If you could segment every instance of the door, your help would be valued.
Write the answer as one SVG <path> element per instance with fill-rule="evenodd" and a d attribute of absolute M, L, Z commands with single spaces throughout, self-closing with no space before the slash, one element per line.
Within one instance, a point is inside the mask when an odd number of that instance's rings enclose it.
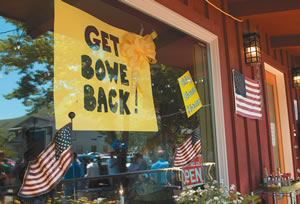
<path fill-rule="evenodd" d="M 26 134 L 27 152 L 28 153 L 30 154 L 31 158 L 36 158 L 45 148 L 45 143 L 46 131 L 43 129 L 32 127 L 34 128 L 29 129 Z"/>
<path fill-rule="evenodd" d="M 273 152 L 274 164 L 274 170 L 281 169 L 281 172 L 285 172 L 284 165 L 282 141 L 282 135 L 280 123 L 280 119 L 278 101 L 277 87 L 276 80 L 276 76 L 270 72 L 266 71 L 267 89 L 267 94 L 269 109 L 270 127 L 271 131 L 272 143 Z"/>

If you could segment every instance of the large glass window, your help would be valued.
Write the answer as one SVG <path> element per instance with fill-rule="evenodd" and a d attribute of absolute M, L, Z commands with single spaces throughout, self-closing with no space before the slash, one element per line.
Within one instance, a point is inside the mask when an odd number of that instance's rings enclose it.
<path fill-rule="evenodd" d="M 96 180 L 77 182 L 76 192 L 81 196 L 84 191 L 90 200 L 102 197 L 113 200 L 115 195 L 112 187 L 123 185 L 128 200 L 135 201 L 155 201 L 171 199 L 170 189 L 163 186 L 154 185 L 151 181 L 163 184 L 172 183 L 173 186 L 180 185 L 178 179 L 174 179 L 174 173 L 164 172 L 165 180 L 161 178 L 162 174 L 158 173 L 149 173 L 137 174 L 133 172 L 165 168 L 172 168 L 177 147 L 184 143 L 188 137 L 192 135 L 195 130 L 200 131 L 201 151 L 204 168 L 204 178 L 205 182 L 216 179 L 216 157 L 213 124 L 213 112 L 211 78 L 209 69 L 208 45 L 180 31 L 121 4 L 98 0 L 97 5 L 86 4 L 77 6 L 82 10 L 113 26 L 133 33 L 145 35 L 155 30 L 159 36 L 155 39 L 157 63 L 151 65 L 151 82 L 158 127 L 158 132 L 98 131 L 74 131 L 72 138 L 73 151 L 77 153 L 79 162 L 82 167 L 76 178 L 112 175 L 129 172 L 133 174 L 120 177 L 106 177 Z M 2 17 L 0 23 L 16 30 L 0 37 L 0 77 L 1 91 L 0 102 L 1 106 L 0 119 L 0 149 L 6 155 L 0 160 L 2 167 L 0 169 L 5 176 L 0 181 L 0 186 L 17 185 L 21 184 L 28 162 L 34 160 L 53 139 L 56 132 L 53 99 L 53 45 L 53 35 L 51 31 L 33 40 L 26 32 L 26 25 L 17 22 L 5 21 Z M 188 70 L 191 75 L 202 103 L 202 107 L 188 119 L 178 81 L 178 79 Z M 69 197 L 72 193 L 72 188 L 70 182 L 63 185 L 58 185 L 54 193 L 60 192 Z M 105 186 L 108 193 L 96 191 Z M 71 179 L 73 174 L 66 174 L 65 179 Z M 5 199 L 11 199 L 7 195 Z M 4 200 L 3 195 L 0 199 Z"/>

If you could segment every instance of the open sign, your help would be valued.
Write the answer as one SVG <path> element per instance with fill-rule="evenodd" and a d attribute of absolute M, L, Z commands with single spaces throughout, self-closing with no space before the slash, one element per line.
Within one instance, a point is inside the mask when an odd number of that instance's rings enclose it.
<path fill-rule="evenodd" d="M 182 169 L 182 185 L 183 189 L 184 189 L 197 186 L 202 184 L 204 183 L 203 168 L 202 162 L 202 158 L 201 156 L 197 156 L 194 160 L 184 167 Z"/>

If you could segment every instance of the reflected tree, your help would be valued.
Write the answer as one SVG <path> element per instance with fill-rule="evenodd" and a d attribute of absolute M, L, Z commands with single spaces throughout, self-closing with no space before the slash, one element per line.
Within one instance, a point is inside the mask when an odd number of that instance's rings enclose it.
<path fill-rule="evenodd" d="M 4 137 L 4 130 L 0 128 L 0 150 L 3 150 L 5 153 L 6 157 L 10 158 L 14 158 L 17 154 L 17 153 L 11 150 L 12 149 L 8 147 L 8 143 L 9 143 L 8 139 L 5 135 Z"/>
<path fill-rule="evenodd" d="M 34 39 L 33 39 L 26 33 L 24 25 L 18 22 L 10 20 L 6 20 L 7 22 L 13 24 L 16 28 L 15 32 L 8 33 L 8 35 L 4 38 L 0 39 L 0 71 L 4 70 L 4 74 L 8 74 L 11 72 L 17 72 L 21 79 L 17 83 L 17 87 L 9 93 L 4 96 L 7 99 L 16 99 L 21 100 L 23 104 L 27 107 L 29 112 L 34 112 L 43 107 L 52 106 L 53 102 L 53 43 L 53 33 L 46 33 Z"/>
<path fill-rule="evenodd" d="M 173 67 L 168 67 L 164 65 L 157 64 L 151 66 L 152 89 L 156 113 L 159 129 L 158 133 L 131 133 L 129 142 L 134 143 L 132 146 L 136 146 L 142 148 L 139 151 L 145 154 L 152 152 L 155 153 L 154 149 L 163 149 L 168 152 L 169 157 L 173 157 L 175 151 L 176 145 L 181 143 L 185 140 L 186 136 L 185 130 L 193 129 L 196 124 L 197 118 L 194 116 L 188 119 L 186 115 L 185 109 L 180 89 L 178 82 L 178 78 L 184 74 L 185 70 Z"/>
<path fill-rule="evenodd" d="M 26 33 L 25 28 L 22 24 L 11 20 L 7 20 L 8 23 L 12 23 L 17 28 L 14 34 L 9 33 L 6 38 L 0 39 L 0 71 L 4 70 L 5 75 L 11 72 L 17 72 L 21 78 L 17 83 L 17 87 L 10 93 L 5 95 L 5 99 L 19 99 L 27 107 L 29 112 L 31 113 L 46 107 L 53 107 L 53 65 L 54 61 L 53 50 L 54 43 L 53 38 L 53 33 L 45 33 L 37 38 L 33 39 Z M 130 132 L 125 142 L 128 143 L 129 152 L 135 152 L 140 151 L 144 153 L 150 152 L 158 148 L 162 148 L 169 152 L 169 155 L 173 155 L 175 150 L 176 144 L 183 142 L 186 136 L 184 130 L 193 128 L 194 121 L 197 121 L 196 117 L 187 118 L 179 86 L 177 79 L 187 70 L 173 67 L 169 67 L 159 64 L 151 65 L 152 86 L 154 101 L 159 128 L 159 132 L 148 133 Z M 108 140 L 113 139 L 109 136 Z"/>

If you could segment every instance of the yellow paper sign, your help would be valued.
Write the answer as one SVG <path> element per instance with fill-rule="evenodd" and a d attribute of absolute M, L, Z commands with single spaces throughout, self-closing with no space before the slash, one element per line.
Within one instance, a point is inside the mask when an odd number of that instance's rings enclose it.
<path fill-rule="evenodd" d="M 56 128 L 58 129 L 62 127 L 70 121 L 68 116 L 69 112 L 74 112 L 76 116 L 73 121 L 73 130 L 80 130 L 126 131 L 158 131 L 156 117 L 153 100 L 150 71 L 150 67 L 149 63 L 144 63 L 143 69 L 138 69 L 138 86 L 133 86 L 133 68 L 127 64 L 128 59 L 121 55 L 120 46 L 123 38 L 128 32 L 109 25 L 90 15 L 60 0 L 55 0 L 54 49 L 54 99 L 56 122 Z M 142 37 L 136 34 L 137 39 Z"/>
<path fill-rule="evenodd" d="M 181 91 L 185 106 L 188 118 L 194 114 L 194 113 L 202 107 L 202 103 L 199 96 L 193 81 L 189 72 L 188 70 L 186 73 L 179 78 L 178 79 Z"/>

